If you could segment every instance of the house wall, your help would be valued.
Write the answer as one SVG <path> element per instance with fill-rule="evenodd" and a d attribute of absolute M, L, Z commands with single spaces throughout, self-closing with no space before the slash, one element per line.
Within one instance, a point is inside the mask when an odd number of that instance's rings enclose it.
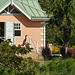
<path fill-rule="evenodd" d="M 15 37 L 15 45 L 17 45 L 17 47 L 20 43 L 20 46 L 23 42 L 25 35 L 28 35 L 27 42 L 29 42 L 29 37 L 33 37 L 31 38 L 39 42 L 38 46 L 39 45 L 40 48 L 42 44 L 43 46 L 43 41 L 40 40 L 43 39 L 43 35 L 40 35 L 43 33 L 43 29 L 40 28 L 43 27 L 43 23 L 42 25 L 40 21 L 30 21 L 26 16 L 22 15 L 0 15 L 0 21 L 5 22 L 21 22 L 22 26 L 22 36 L 20 37 Z M 36 45 L 36 44 L 34 41 L 35 45 Z M 32 45 L 33 45 L 33 44 L 32 43 Z"/>

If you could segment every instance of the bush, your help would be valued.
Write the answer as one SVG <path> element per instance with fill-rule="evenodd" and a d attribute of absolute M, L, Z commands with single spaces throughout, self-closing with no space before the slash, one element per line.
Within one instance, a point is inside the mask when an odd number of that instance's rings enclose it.
<path fill-rule="evenodd" d="M 71 59 L 71 58 L 64 60 L 63 60 L 60 58 L 55 58 L 55 59 L 48 61 L 44 61 L 44 62 L 40 67 L 40 64 L 39 63 L 34 61 L 31 59 L 26 59 L 28 60 L 24 59 L 25 60 L 21 61 L 21 64 L 16 67 L 11 69 L 11 68 L 0 66 L 0 74 L 5 75 L 11 75 L 9 74 L 14 75 L 74 75 L 75 71 L 75 59 Z"/>
<path fill-rule="evenodd" d="M 52 60 L 47 66 L 49 67 L 49 71 L 51 74 L 52 75 L 58 75 L 56 74 L 61 75 L 71 75 L 72 72 L 73 74 L 72 68 L 72 64 L 74 64 L 75 62 L 75 60 L 73 59 L 61 60 L 63 59 L 59 59 L 57 60 Z M 75 68 L 75 65 L 73 65 L 74 66 Z"/>
<path fill-rule="evenodd" d="M 0 64 L 0 75 L 15 75 L 15 71 L 7 67 L 1 66 Z"/>
<path fill-rule="evenodd" d="M 52 53 L 55 54 L 60 54 L 60 49 L 63 47 L 58 45 L 53 45 L 52 49 Z"/>
<path fill-rule="evenodd" d="M 74 47 L 70 47 L 69 49 L 68 47 L 68 54 L 69 54 L 71 58 L 75 58 L 75 48 Z"/>
<path fill-rule="evenodd" d="M 16 52 L 18 48 L 19 51 L 24 49 L 23 48 L 14 46 L 10 46 L 7 42 L 2 42 L 0 45 L 0 74 L 3 75 L 74 75 L 75 65 L 75 59 L 71 59 L 71 58 L 64 60 L 63 60 L 60 58 L 56 58 L 52 60 L 48 60 L 43 62 L 45 63 L 40 66 L 41 65 L 37 62 L 32 60 L 33 59 L 29 57 L 28 59 L 24 59 L 20 57 L 18 57 L 15 55 L 15 51 Z M 29 48 L 27 45 L 27 52 L 29 52 Z"/>
<path fill-rule="evenodd" d="M 25 67 L 25 70 L 28 66 L 26 66 L 27 65 L 27 62 L 29 64 L 29 62 L 23 59 L 23 58 L 16 56 L 16 54 L 21 53 L 21 54 L 26 54 L 29 53 L 33 49 L 29 47 L 29 44 L 26 44 L 25 48 L 24 47 L 23 48 L 22 47 L 17 47 L 15 45 L 11 46 L 9 45 L 9 42 L 6 41 L 6 42 L 2 42 L 0 43 L 0 65 L 2 65 L 2 66 L 7 67 L 3 69 L 3 70 L 1 71 L 3 73 L 2 75 L 10 75 L 10 74 L 8 74 L 8 71 L 13 70 L 15 71 L 15 74 L 17 74 L 20 75 L 21 73 L 24 73 L 25 74 L 25 72 L 28 72 L 24 70 L 24 67 Z M 33 69 L 30 70 L 31 73 L 33 71 Z M 33 63 L 32 61 L 31 63 Z M 25 62 L 25 63 L 24 63 Z M 30 67 L 31 68 L 31 67 Z M 29 71 L 29 70 L 28 70 Z M 28 73 L 29 73 L 29 72 Z"/>
<path fill-rule="evenodd" d="M 44 63 L 40 68 L 38 72 L 38 74 L 37 73 L 34 75 L 38 75 L 39 74 L 40 75 L 74 75 L 75 65 L 75 59 L 71 59 L 71 58 L 64 60 L 61 59 L 61 58 L 57 58 L 49 61 L 48 62 L 47 64 Z M 47 62 L 47 61 L 46 60 L 46 62 Z M 37 67 L 36 66 L 36 68 L 37 68 Z"/>

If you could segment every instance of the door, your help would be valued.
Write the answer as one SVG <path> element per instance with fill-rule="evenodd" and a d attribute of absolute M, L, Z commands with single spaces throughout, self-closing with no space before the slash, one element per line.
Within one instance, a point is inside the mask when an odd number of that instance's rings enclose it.
<path fill-rule="evenodd" d="M 4 37 L 4 22 L 0 22 L 0 37 Z"/>
<path fill-rule="evenodd" d="M 0 22 L 0 44 L 3 40 L 4 36 L 4 22 Z"/>
<path fill-rule="evenodd" d="M 5 36 L 6 40 L 9 39 L 11 40 L 12 44 L 14 44 L 14 26 L 13 22 L 5 22 Z"/>

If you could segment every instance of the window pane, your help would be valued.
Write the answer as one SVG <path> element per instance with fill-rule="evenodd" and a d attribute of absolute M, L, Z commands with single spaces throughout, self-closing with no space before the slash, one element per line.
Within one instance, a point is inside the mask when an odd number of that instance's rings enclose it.
<path fill-rule="evenodd" d="M 20 27 L 19 28 L 20 30 Z"/>
<path fill-rule="evenodd" d="M 15 36 L 21 36 L 21 24 L 19 23 L 14 23 L 14 30 Z"/>
<path fill-rule="evenodd" d="M 15 36 L 21 36 L 21 31 L 19 30 L 15 30 Z"/>
<path fill-rule="evenodd" d="M 18 27 L 17 28 L 18 30 Z"/>
<path fill-rule="evenodd" d="M 14 29 L 17 29 L 17 27 L 14 27 Z"/>
<path fill-rule="evenodd" d="M 19 25 L 20 27 L 20 24 Z"/>
<path fill-rule="evenodd" d="M 17 26 L 15 23 L 14 26 Z"/>

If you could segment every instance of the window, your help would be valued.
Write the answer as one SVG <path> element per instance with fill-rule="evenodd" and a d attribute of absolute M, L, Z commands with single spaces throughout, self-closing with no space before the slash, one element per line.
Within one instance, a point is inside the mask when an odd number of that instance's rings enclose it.
<path fill-rule="evenodd" d="M 14 23 L 14 32 L 15 36 L 21 36 L 21 23 Z"/>

